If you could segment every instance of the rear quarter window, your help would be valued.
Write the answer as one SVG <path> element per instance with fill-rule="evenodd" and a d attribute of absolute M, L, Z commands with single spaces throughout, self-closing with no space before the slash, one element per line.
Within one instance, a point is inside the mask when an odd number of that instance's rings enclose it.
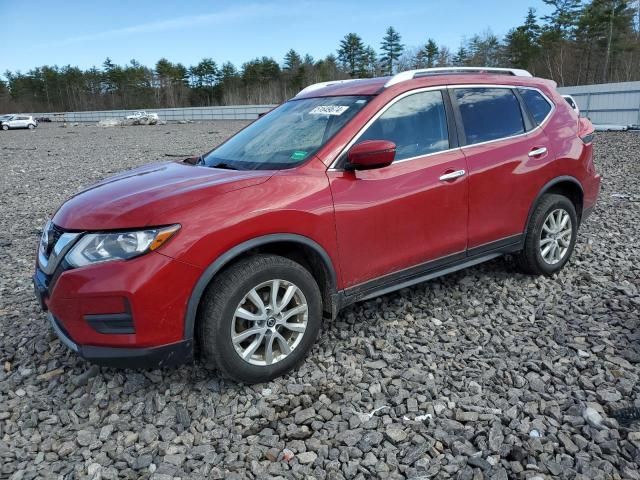
<path fill-rule="evenodd" d="M 552 107 L 551 105 L 541 93 L 536 90 L 530 89 L 517 89 L 524 102 L 528 111 L 538 126 L 543 123 L 551 111 Z"/>
<path fill-rule="evenodd" d="M 474 144 L 508 137 L 524 133 L 525 128 L 519 101 L 510 88 L 483 88 L 471 87 L 454 89 L 455 97 L 461 115 L 467 145 Z"/>

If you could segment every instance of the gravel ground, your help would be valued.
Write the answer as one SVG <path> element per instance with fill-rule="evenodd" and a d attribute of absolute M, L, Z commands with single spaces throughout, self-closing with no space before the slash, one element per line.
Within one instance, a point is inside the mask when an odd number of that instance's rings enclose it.
<path fill-rule="evenodd" d="M 496 479 L 519 478 L 640 479 L 640 423 L 622 424 L 613 417 L 617 409 L 640 406 L 639 256 L 638 252 L 640 189 L 638 158 L 640 135 L 633 133 L 598 134 L 596 163 L 604 179 L 599 208 L 584 226 L 570 266 L 553 278 L 533 278 L 518 274 L 506 258 L 348 308 L 323 333 L 308 359 L 296 372 L 267 384 L 246 387 L 224 381 L 196 364 L 173 370 L 139 372 L 94 368 L 66 350 L 50 331 L 33 298 L 30 278 L 39 231 L 58 205 L 74 191 L 108 175 L 170 154 L 187 155 L 203 152 L 240 127 L 242 123 L 211 123 L 120 128 L 42 126 L 35 131 L 0 132 L 0 478 L 276 478 L 421 478 Z"/>

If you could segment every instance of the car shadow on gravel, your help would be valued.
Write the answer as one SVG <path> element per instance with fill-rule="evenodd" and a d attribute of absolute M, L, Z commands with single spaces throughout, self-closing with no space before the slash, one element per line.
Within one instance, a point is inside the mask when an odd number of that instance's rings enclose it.
<path fill-rule="evenodd" d="M 79 357 L 60 343 L 57 350 L 60 367 L 73 370 L 72 383 L 77 386 L 87 385 L 88 380 L 100 374 L 115 378 L 124 376 L 128 378 L 137 373 L 136 382 L 143 384 L 146 389 L 155 386 L 160 389 L 167 387 L 162 381 L 164 374 L 177 375 L 186 383 L 207 382 L 206 388 L 217 393 L 236 388 L 241 385 L 221 377 L 212 365 L 202 362 L 196 346 L 195 359 L 193 363 L 175 367 L 155 369 L 126 369 L 97 366 Z M 333 330 L 339 329 L 346 318 L 353 315 L 355 311 L 382 303 L 387 304 L 405 296 L 419 296 L 433 288 L 441 289 L 444 295 L 452 291 L 464 284 L 469 285 L 469 278 L 481 278 L 489 282 L 499 282 L 507 278 L 525 282 L 531 277 L 520 273 L 510 257 L 505 256 L 465 269 L 378 297 L 349 306 L 340 312 L 334 321 L 326 319 L 320 334 L 320 342 L 327 343 L 322 340 Z M 60 342 L 51 330 L 48 335 L 52 342 Z M 312 359 L 314 354 L 313 349 L 307 359 Z M 370 326 L 375 328 L 375 321 Z M 41 314 L 44 323 L 46 318 Z"/>

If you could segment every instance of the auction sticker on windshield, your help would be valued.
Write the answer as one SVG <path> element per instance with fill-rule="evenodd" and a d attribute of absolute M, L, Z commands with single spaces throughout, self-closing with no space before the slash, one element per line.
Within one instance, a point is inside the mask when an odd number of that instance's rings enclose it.
<path fill-rule="evenodd" d="M 340 115 L 346 111 L 349 107 L 347 106 L 329 105 L 321 106 L 314 107 L 308 114 L 323 115 Z"/>

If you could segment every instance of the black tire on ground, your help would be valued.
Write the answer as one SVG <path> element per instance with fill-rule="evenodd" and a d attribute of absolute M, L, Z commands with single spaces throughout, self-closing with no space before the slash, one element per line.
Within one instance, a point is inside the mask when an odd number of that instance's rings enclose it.
<path fill-rule="evenodd" d="M 203 296 L 197 317 L 199 346 L 205 364 L 213 364 L 223 376 L 244 383 L 256 383 L 268 381 L 293 369 L 302 361 L 316 340 L 322 321 L 322 297 L 318 286 L 310 272 L 296 262 L 282 256 L 258 254 L 241 260 L 224 271 L 211 282 Z M 301 339 L 286 357 L 270 365 L 254 365 L 241 358 L 231 339 L 234 320 L 236 310 L 247 294 L 256 286 L 275 279 L 291 283 L 298 287 L 304 296 L 308 309 L 307 324 Z"/>
<path fill-rule="evenodd" d="M 517 262 L 521 270 L 525 273 L 535 275 L 552 275 L 562 269 L 570 258 L 575 246 L 578 228 L 577 214 L 573 203 L 567 197 L 556 194 L 544 194 L 535 207 L 525 233 L 524 248 L 516 257 Z M 540 245 L 543 226 L 550 213 L 558 210 L 562 210 L 569 214 L 571 225 L 571 238 L 566 253 L 558 262 L 553 264 L 549 263 L 543 258 Z"/>
<path fill-rule="evenodd" d="M 29 124 L 28 127 L 28 129 L 34 129 L 35 127 L 35 125 L 31 124 Z"/>
<path fill-rule="evenodd" d="M 10 128 L 6 125 L 3 125 L 2 128 L 2 130 L 6 130 L 5 131 L 9 129 Z"/>

